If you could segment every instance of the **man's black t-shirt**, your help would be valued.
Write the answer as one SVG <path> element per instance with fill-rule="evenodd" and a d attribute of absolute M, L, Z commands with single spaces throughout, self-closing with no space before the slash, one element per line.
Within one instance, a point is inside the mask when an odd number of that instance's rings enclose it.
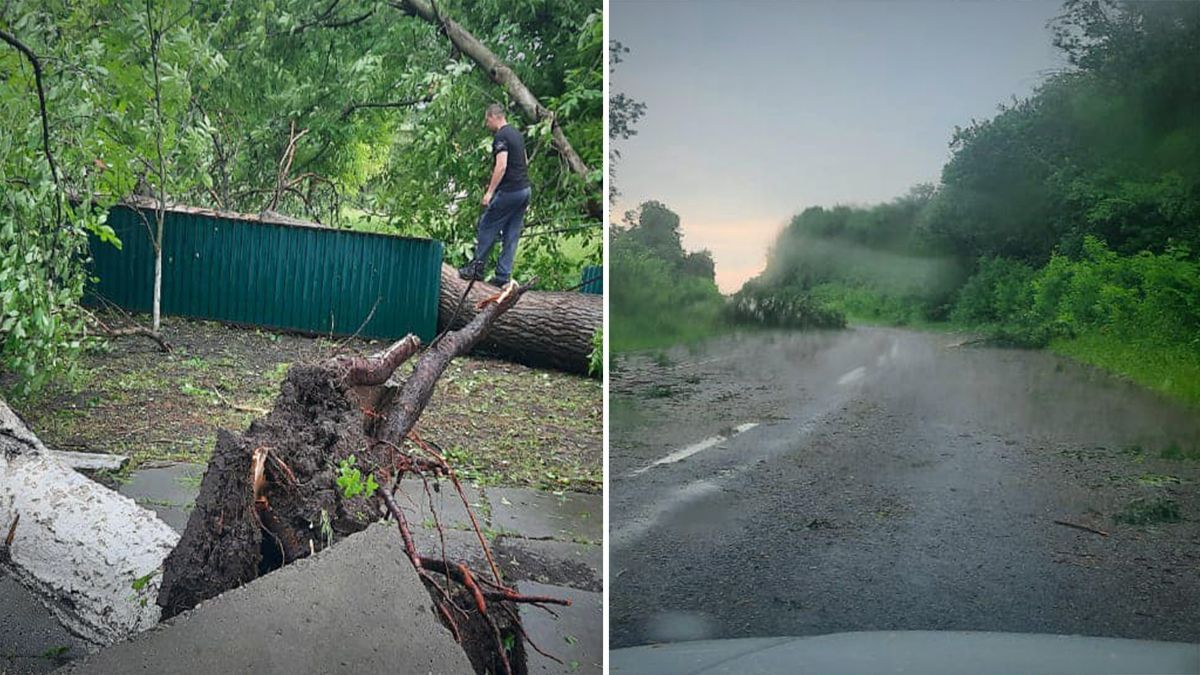
<path fill-rule="evenodd" d="M 504 175 L 496 189 L 506 191 L 515 191 L 530 187 L 530 183 L 527 175 L 527 166 L 524 142 L 521 134 L 512 127 L 506 124 L 495 132 L 492 151 L 494 157 L 501 152 L 508 151 L 507 166 Z"/>

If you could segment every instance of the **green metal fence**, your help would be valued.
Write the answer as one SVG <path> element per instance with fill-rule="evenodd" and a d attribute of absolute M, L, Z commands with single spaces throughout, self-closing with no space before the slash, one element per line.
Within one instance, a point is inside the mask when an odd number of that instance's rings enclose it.
<path fill-rule="evenodd" d="M 582 285 L 580 291 L 584 293 L 595 294 L 603 294 L 603 266 L 588 266 L 583 269 L 581 280 Z"/>
<path fill-rule="evenodd" d="M 316 226 L 261 222 L 250 217 L 198 209 L 168 210 L 164 224 L 162 313 L 321 334 L 348 335 L 389 339 L 413 333 L 428 341 L 436 334 L 442 243 L 438 241 L 333 229 Z M 96 281 L 91 290 L 131 312 L 152 310 L 154 253 L 146 224 L 134 209 L 121 206 L 112 209 L 107 220 L 123 243 L 120 250 L 93 237 L 90 244 Z M 154 211 L 144 211 L 152 225 Z"/>

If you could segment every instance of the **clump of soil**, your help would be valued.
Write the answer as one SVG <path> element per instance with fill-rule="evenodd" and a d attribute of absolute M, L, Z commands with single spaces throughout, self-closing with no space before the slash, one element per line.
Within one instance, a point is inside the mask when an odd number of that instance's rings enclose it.
<path fill-rule="evenodd" d="M 274 407 L 267 416 L 253 422 L 244 434 L 220 433 L 191 516 L 178 546 L 166 559 L 158 603 L 167 619 L 209 598 L 325 547 L 329 541 L 319 534 L 324 512 L 337 540 L 364 529 L 373 519 L 370 506 L 361 497 L 346 499 L 336 492 L 337 463 L 353 454 L 360 455 L 359 464 L 367 462 L 368 443 L 363 431 L 362 412 L 354 407 L 334 381 L 332 372 L 318 366 L 296 365 L 287 373 Z M 256 505 L 252 480 L 253 454 L 266 450 L 265 486 Z"/>
<path fill-rule="evenodd" d="M 364 475 L 395 464 L 396 449 L 375 442 L 369 437 L 377 409 L 393 390 L 383 387 L 343 387 L 340 374 L 325 364 L 297 364 L 288 371 L 272 410 L 239 435 L 221 430 L 194 508 L 180 542 L 164 562 L 163 580 L 158 599 L 165 620 L 202 602 L 324 548 L 362 530 L 385 513 L 378 494 L 346 497 L 336 484 L 340 463 L 352 456 Z M 477 610 L 472 595 L 456 582 L 441 580 L 450 585 L 454 626 L 448 626 L 455 633 L 478 673 L 504 672 L 493 627 Z M 499 630 L 513 673 L 526 673 L 525 657 L 516 610 L 510 603 L 491 602 L 488 611 Z M 425 580 L 436 607 L 446 591 Z M 256 456 L 263 478 L 255 495 Z M 446 625 L 446 617 L 434 609 L 435 615 Z"/>

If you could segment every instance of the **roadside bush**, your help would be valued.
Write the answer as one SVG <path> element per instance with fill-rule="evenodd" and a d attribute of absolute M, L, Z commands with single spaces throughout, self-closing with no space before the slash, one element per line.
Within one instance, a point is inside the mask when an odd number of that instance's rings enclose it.
<path fill-rule="evenodd" d="M 1056 254 L 1033 282 L 1034 312 L 1048 322 L 1062 327 L 1072 335 L 1096 329 L 1125 339 L 1146 340 L 1163 344 L 1185 342 L 1200 347 L 1200 263 L 1189 257 L 1189 250 L 1180 246 L 1170 247 L 1161 255 L 1145 251 L 1129 256 L 1120 256 L 1096 238 L 1088 237 L 1084 243 L 1084 258 L 1074 261 Z"/>
<path fill-rule="evenodd" d="M 1000 257 L 982 259 L 976 272 L 961 288 L 950 316 L 952 321 L 965 324 L 1001 324 L 1013 322 L 1032 308 L 1032 281 L 1035 271 L 1024 263 Z"/>
<path fill-rule="evenodd" d="M 960 323 L 988 327 L 997 341 L 1022 346 L 1039 347 L 1058 337 L 1070 337 L 1096 332 L 1127 340 L 1162 344 L 1186 344 L 1200 348 L 1200 263 L 1190 258 L 1187 248 L 1175 246 L 1158 255 L 1145 250 L 1132 256 L 1121 256 L 1093 236 L 1084 239 L 1082 258 L 1075 260 L 1056 253 L 1043 268 L 1035 271 L 1019 261 L 1001 258 L 982 259 L 978 270 L 960 290 L 950 318 Z"/>

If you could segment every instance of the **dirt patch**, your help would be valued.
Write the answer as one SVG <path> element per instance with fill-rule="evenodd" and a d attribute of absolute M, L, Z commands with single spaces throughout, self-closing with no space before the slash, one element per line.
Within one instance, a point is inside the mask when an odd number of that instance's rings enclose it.
<path fill-rule="evenodd" d="M 216 442 L 218 429 L 241 430 L 271 407 L 289 366 L 296 361 L 310 361 L 333 352 L 338 341 L 234 327 L 214 322 L 168 317 L 163 322 L 163 334 L 175 348 L 171 354 L 161 354 L 152 342 L 128 337 L 84 354 L 78 372 L 47 387 L 33 399 L 6 398 L 45 442 L 56 449 L 119 453 L 131 457 L 128 472 L 147 462 L 174 461 L 207 462 Z M 486 485 L 526 486 L 544 489 L 598 492 L 602 484 L 602 387 L 595 379 L 530 368 L 488 358 L 465 357 L 455 361 L 440 380 L 419 428 L 423 436 L 442 446 L 464 478 Z M 369 353 L 381 348 L 381 342 L 356 340 L 346 345 L 348 353 Z M 11 389 L 12 379 L 0 375 L 0 388 Z"/>

